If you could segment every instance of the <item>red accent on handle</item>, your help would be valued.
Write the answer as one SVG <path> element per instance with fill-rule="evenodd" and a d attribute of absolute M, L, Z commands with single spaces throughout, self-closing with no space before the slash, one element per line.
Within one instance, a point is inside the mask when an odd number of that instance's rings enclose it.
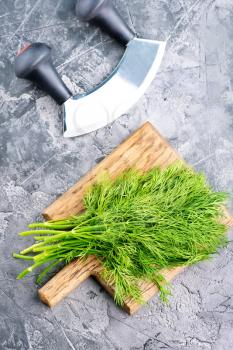
<path fill-rule="evenodd" d="M 17 52 L 16 56 L 18 56 L 27 50 L 31 45 L 31 43 L 25 43 L 25 45 Z"/>

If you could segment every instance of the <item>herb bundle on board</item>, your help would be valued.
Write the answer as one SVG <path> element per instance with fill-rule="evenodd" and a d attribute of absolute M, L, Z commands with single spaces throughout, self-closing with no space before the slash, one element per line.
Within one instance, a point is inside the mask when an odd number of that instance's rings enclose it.
<path fill-rule="evenodd" d="M 228 228 L 220 221 L 224 218 L 223 207 L 228 195 L 224 193 L 213 192 L 207 184 L 204 175 L 195 173 L 181 163 L 176 163 L 164 169 L 155 168 L 145 173 L 141 173 L 135 170 L 129 170 L 112 181 L 106 174 L 84 195 L 84 205 L 85 211 L 80 215 L 66 219 L 41 223 L 36 223 L 29 225 L 32 230 L 19 234 L 23 236 L 33 235 L 36 243 L 19 254 L 14 254 L 14 257 L 32 261 L 32 265 L 19 274 L 19 279 L 41 266 L 46 266 L 37 279 L 38 283 L 59 263 L 68 263 L 76 258 L 94 255 L 102 261 L 104 266 L 103 276 L 106 281 L 115 285 L 115 301 L 121 305 L 126 297 L 131 297 L 142 303 L 142 296 L 138 285 L 141 280 L 151 281 L 157 285 L 161 293 L 161 298 L 165 301 L 170 292 L 169 287 L 161 273 L 161 269 L 170 269 L 174 267 L 191 265 L 210 258 L 222 247 L 227 244 L 226 232 Z"/>

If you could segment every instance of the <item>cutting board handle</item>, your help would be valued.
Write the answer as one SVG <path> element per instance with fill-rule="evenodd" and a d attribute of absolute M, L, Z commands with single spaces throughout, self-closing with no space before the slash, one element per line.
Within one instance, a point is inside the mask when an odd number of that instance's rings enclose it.
<path fill-rule="evenodd" d="M 90 256 L 85 259 L 77 259 L 73 261 L 65 267 L 59 272 L 48 282 L 38 291 L 39 297 L 41 301 L 50 307 L 54 306 L 80 285 L 83 282 L 91 276 L 101 272 L 102 268 L 100 262 L 95 256 Z"/>
<path fill-rule="evenodd" d="M 115 38 L 119 42 L 124 45 L 127 45 L 135 36 L 135 34 L 128 26 L 124 21 L 116 9 L 113 5 L 111 0 L 77 0 L 76 11 L 77 16 L 83 20 L 87 21 L 91 21 L 96 24 L 111 36 Z"/>

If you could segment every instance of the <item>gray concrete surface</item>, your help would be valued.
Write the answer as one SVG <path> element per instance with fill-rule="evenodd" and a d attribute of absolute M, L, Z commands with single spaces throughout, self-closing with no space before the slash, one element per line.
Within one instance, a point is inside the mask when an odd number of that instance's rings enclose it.
<path fill-rule="evenodd" d="M 14 279 L 26 264 L 12 259 L 11 253 L 24 247 L 32 239 L 22 240 L 17 235 L 18 231 L 26 229 L 27 224 L 38 218 L 42 209 L 73 184 L 145 121 L 150 120 L 188 162 L 198 170 L 204 171 L 215 189 L 233 192 L 233 6 L 232 0 L 115 0 L 116 4 L 130 26 L 136 28 L 138 33 L 149 38 L 167 39 L 168 43 L 165 57 L 158 76 L 146 94 L 134 108 L 111 125 L 84 137 L 66 140 L 61 135 L 62 126 L 60 110 L 51 99 L 26 82 L 15 79 L 13 65 L 16 52 L 25 41 L 45 41 L 54 47 L 55 63 L 64 79 L 74 92 L 85 91 L 93 87 L 113 70 L 124 50 L 96 28 L 80 22 L 74 17 L 74 4 L 72 0 L 0 0 L 0 234 L 0 349 L 87 350 L 121 349 L 130 350 L 184 349 L 189 350 L 229 350 L 233 348 L 233 268 L 232 243 L 211 261 L 188 269 L 173 282 L 173 294 L 168 305 L 163 305 L 157 297 L 131 318 L 114 305 L 110 297 L 92 279 L 85 283 L 62 303 L 52 310 L 41 304 L 37 297 L 33 275 L 20 282 Z"/>

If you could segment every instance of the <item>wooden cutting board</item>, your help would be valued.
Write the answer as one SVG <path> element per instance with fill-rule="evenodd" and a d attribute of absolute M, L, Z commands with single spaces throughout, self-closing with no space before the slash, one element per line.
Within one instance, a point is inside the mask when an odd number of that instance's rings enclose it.
<path fill-rule="evenodd" d="M 163 168 L 180 159 L 179 155 L 155 129 L 148 121 L 124 142 L 120 145 L 106 158 L 89 172 L 76 184 L 58 199 L 43 212 L 44 219 L 51 220 L 65 218 L 69 216 L 77 214 L 84 209 L 82 202 L 83 196 L 87 189 L 95 182 L 96 178 L 102 171 L 107 171 L 114 178 L 127 169 L 132 168 L 136 168 L 143 171 L 147 171 L 153 167 L 158 166 Z M 102 265 L 95 256 L 91 256 L 86 260 L 76 259 L 65 267 L 58 273 L 46 284 L 39 290 L 39 298 L 46 304 L 51 307 L 55 305 L 59 302 L 72 291 L 82 282 L 93 275 L 101 285 L 114 297 L 114 286 L 106 283 L 101 277 Z M 140 286 L 145 301 L 147 301 L 158 292 L 158 288 L 150 282 L 143 281 Z M 124 304 L 124 308 L 129 314 L 133 314 L 142 306 L 129 297 Z M 179 267 L 171 270 L 164 270 L 163 274 L 166 279 L 170 281 L 179 273 L 184 269 Z M 233 225 L 233 219 L 229 217 L 226 222 L 229 226 Z"/>

